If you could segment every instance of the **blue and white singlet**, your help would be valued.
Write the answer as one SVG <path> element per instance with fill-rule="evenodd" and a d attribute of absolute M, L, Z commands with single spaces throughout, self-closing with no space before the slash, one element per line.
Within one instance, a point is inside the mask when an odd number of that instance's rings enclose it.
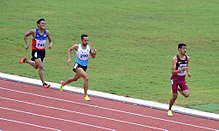
<path fill-rule="evenodd" d="M 88 44 L 85 49 L 82 48 L 82 44 L 79 44 L 78 47 L 78 49 L 76 53 L 76 63 L 82 65 L 83 66 L 87 66 L 88 65 L 88 61 L 90 53 L 90 47 Z"/>

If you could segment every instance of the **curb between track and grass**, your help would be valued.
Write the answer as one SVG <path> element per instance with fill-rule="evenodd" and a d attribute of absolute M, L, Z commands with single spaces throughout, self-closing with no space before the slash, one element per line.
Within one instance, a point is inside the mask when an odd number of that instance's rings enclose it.
<path fill-rule="evenodd" d="M 163 104 L 161 103 L 144 100 L 131 98 L 112 94 L 89 90 L 88 93 L 90 96 L 94 96 L 98 97 L 112 100 L 121 102 L 126 103 L 137 105 L 144 106 L 157 109 L 164 110 L 166 111 L 168 108 L 168 104 Z M 179 113 L 185 114 L 193 116 L 203 117 L 209 119 L 215 120 L 219 120 L 219 114 L 211 113 L 197 110 L 181 107 L 177 106 L 173 106 L 173 111 Z M 13 75 L 2 73 L 0 71 L 0 79 L 10 80 L 13 81 L 29 84 L 33 85 L 42 86 L 40 80 L 34 79 L 29 78 L 20 76 Z M 68 91 L 83 94 L 84 92 L 82 88 L 81 88 L 70 86 L 65 86 L 64 91 Z M 55 83 L 51 82 L 47 82 L 52 85 L 51 86 L 50 88 L 57 89 L 59 89 L 60 84 Z"/>

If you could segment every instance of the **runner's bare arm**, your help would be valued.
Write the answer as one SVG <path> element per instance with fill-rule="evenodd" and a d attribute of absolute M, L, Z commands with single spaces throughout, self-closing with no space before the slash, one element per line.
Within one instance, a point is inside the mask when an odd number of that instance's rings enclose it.
<path fill-rule="evenodd" d="M 189 69 L 187 69 L 187 73 L 188 77 L 192 77 L 192 75 L 189 71 Z M 190 61 L 190 57 L 188 56 L 187 55 L 188 61 L 189 62 Z"/>
<path fill-rule="evenodd" d="M 51 34 L 47 29 L 48 39 L 49 43 L 48 48 L 51 49 L 52 47 L 52 39 Z"/>
<path fill-rule="evenodd" d="M 96 57 L 97 52 L 96 48 L 90 46 L 90 50 L 91 48 L 90 53 L 91 57 L 94 58 Z"/>
<path fill-rule="evenodd" d="M 71 52 L 73 51 L 77 51 L 78 47 L 78 45 L 76 44 L 72 46 L 68 49 L 67 53 L 68 57 L 67 59 L 67 63 L 68 65 L 71 61 Z"/>
<path fill-rule="evenodd" d="M 28 44 L 27 40 L 29 36 L 30 36 L 34 37 L 35 35 L 35 31 L 36 30 L 32 29 L 24 34 L 24 38 L 25 46 L 24 45 L 25 49 L 28 49 Z"/>

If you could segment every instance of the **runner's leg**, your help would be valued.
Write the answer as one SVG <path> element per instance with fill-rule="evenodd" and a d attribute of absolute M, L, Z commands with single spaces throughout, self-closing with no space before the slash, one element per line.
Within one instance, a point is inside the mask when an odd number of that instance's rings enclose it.
<path fill-rule="evenodd" d="M 44 75 L 43 62 L 42 63 L 41 58 L 37 58 L 36 60 L 35 58 L 35 63 L 38 68 L 38 73 L 41 80 L 43 84 L 45 83 L 44 79 Z"/>
<path fill-rule="evenodd" d="M 77 74 L 79 74 L 84 80 L 84 86 L 83 84 L 84 90 L 84 96 L 88 95 L 87 94 L 88 86 L 89 77 L 87 73 L 81 68 L 77 68 L 76 70 Z"/>
<path fill-rule="evenodd" d="M 78 80 L 78 79 L 82 77 L 78 74 L 74 74 L 76 75 L 73 77 L 71 77 L 62 83 L 62 86 L 64 86 L 72 82 L 74 82 Z"/>

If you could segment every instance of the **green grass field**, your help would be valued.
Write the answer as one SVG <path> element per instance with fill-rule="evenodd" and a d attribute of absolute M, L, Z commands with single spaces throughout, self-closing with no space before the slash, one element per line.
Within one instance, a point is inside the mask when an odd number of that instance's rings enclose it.
<path fill-rule="evenodd" d="M 44 63 L 45 69 L 45 77 L 47 81 L 58 82 L 62 79 L 66 79 L 73 75 L 72 65 L 66 65 L 67 55 L 67 49 L 72 45 L 80 42 L 80 35 L 86 32 L 89 36 L 91 45 L 97 48 L 98 54 L 96 59 L 91 59 L 88 70 L 90 78 L 90 89 L 100 91 L 126 96 L 159 102 L 167 104 L 171 96 L 170 89 L 171 60 L 173 56 L 177 54 L 177 43 L 184 42 L 188 44 L 188 50 L 187 54 L 191 57 L 190 68 L 193 78 L 187 79 L 190 89 L 190 98 L 186 99 L 180 95 L 175 105 L 192 108 L 194 106 L 201 110 L 217 113 L 219 113 L 219 108 L 214 108 L 206 109 L 198 105 L 219 105 L 219 88 L 218 84 L 219 68 L 219 41 L 218 37 L 219 31 L 219 18 L 218 14 L 219 10 L 219 0 L 185 0 L 181 1 L 175 0 L 110 0 L 62 0 L 46 0 L 30 1 L 22 0 L 17 1 L 11 0 L 0 0 L 0 25 L 1 29 L 0 34 L 0 72 L 29 77 L 38 79 L 37 71 L 27 65 L 17 65 L 19 59 L 25 55 L 30 58 L 30 49 L 26 51 L 24 48 L 23 36 L 26 31 L 36 27 L 36 23 L 37 19 L 42 17 L 46 19 L 47 25 L 47 29 L 51 32 L 53 40 L 53 50 L 47 50 L 47 55 Z M 76 83 L 70 85 L 82 87 L 82 79 Z"/>

